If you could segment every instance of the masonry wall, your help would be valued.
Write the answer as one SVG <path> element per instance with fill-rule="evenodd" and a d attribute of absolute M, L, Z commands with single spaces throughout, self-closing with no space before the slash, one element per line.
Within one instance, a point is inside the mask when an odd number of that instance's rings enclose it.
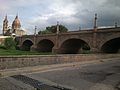
<path fill-rule="evenodd" d="M 97 55 L 91 54 L 93 55 L 89 54 L 79 55 L 74 55 L 70 54 L 72 55 L 50 55 L 34 56 L 23 56 L 9 57 L 5 57 L 1 56 L 0 59 L 0 69 L 16 68 L 25 67 L 31 66 L 44 65 L 56 64 L 67 63 L 75 62 L 88 61 L 102 59 L 111 58 L 120 57 L 120 54 L 116 54 L 112 55 L 111 54 L 103 55 L 99 54 Z"/>
<path fill-rule="evenodd" d="M 46 56 L 48 55 L 38 56 L 21 56 L 17 57 L 19 56 L 15 57 L 0 57 L 0 69 L 16 68 L 25 67 L 31 66 L 44 65 L 56 64 L 67 63 L 75 62 L 88 61 L 96 60 L 100 59 L 111 58 L 120 57 L 120 55 L 118 54 L 110 55 L 112 54 L 104 55 L 99 54 L 101 55 L 96 55 L 92 54 L 91 56 L 91 54 L 85 55 L 86 54 L 82 55 L 74 55 L 70 54 L 72 55 L 50 55 Z"/>

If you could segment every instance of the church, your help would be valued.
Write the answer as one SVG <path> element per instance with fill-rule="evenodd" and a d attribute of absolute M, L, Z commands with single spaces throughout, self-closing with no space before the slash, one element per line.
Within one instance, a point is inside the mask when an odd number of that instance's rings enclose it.
<path fill-rule="evenodd" d="M 8 26 L 8 22 L 7 15 L 6 15 L 4 20 L 3 23 L 3 36 L 19 36 L 26 35 L 26 32 L 25 31 L 21 29 L 21 25 L 20 21 L 18 17 L 18 16 L 17 14 L 12 24 L 12 26 Z"/>

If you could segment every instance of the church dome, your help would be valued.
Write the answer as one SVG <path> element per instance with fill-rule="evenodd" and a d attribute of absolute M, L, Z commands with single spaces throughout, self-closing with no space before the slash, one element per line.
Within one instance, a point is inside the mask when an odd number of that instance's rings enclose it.
<path fill-rule="evenodd" d="M 16 16 L 16 17 L 12 24 L 12 29 L 20 29 L 21 26 L 20 21 L 18 18 L 18 16 Z"/>

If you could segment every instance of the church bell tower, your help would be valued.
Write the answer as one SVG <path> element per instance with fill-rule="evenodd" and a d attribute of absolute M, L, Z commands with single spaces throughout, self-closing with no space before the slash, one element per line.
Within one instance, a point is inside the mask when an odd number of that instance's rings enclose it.
<path fill-rule="evenodd" d="M 5 35 L 8 29 L 8 24 L 7 15 L 6 15 L 4 20 L 3 23 L 3 35 Z"/>

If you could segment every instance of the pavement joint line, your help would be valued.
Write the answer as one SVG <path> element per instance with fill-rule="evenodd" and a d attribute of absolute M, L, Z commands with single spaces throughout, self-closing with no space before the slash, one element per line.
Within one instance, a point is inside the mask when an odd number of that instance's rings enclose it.
<path fill-rule="evenodd" d="M 20 74 L 24 73 L 22 74 L 26 74 L 27 72 L 27 74 L 40 72 L 45 71 L 50 69 L 54 69 L 55 67 L 55 69 L 64 68 L 68 68 L 72 66 L 74 67 L 75 66 L 79 65 L 83 66 L 88 65 L 92 63 L 93 64 L 100 63 L 102 61 L 103 62 L 112 61 L 114 59 L 115 60 L 119 60 L 119 58 L 109 58 L 107 59 L 102 59 L 89 61 L 75 62 L 70 63 L 58 64 L 47 65 L 41 66 L 26 67 L 20 68 L 8 69 L 4 70 L 0 70 L 0 76 L 3 77 L 7 77 L 13 75 Z"/>

